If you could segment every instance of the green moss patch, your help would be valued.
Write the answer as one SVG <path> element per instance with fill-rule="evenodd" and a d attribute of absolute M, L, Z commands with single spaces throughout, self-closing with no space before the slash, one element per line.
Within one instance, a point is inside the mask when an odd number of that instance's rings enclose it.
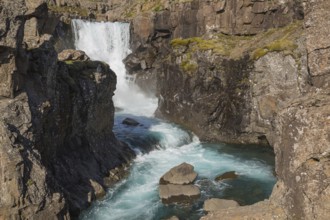
<path fill-rule="evenodd" d="M 187 47 L 194 52 L 197 51 L 205 51 L 210 50 L 215 54 L 227 56 L 229 56 L 233 48 L 235 48 L 239 41 L 244 41 L 250 38 L 251 37 L 245 36 L 232 36 L 221 34 L 219 34 L 214 37 L 214 39 L 206 39 L 199 37 L 190 38 L 184 39 L 178 38 L 180 39 L 173 39 L 171 42 L 171 46 L 175 48 L 184 46 Z"/>
<path fill-rule="evenodd" d="M 214 54 L 224 56 L 233 59 L 239 59 L 248 54 L 250 55 L 251 59 L 256 60 L 267 54 L 267 53 L 276 51 L 278 52 L 283 51 L 290 55 L 294 54 L 294 50 L 298 47 L 295 41 L 300 36 L 302 29 L 302 22 L 295 22 L 285 27 L 267 30 L 269 31 L 253 36 L 241 36 L 218 34 L 212 37 L 212 39 L 208 39 L 201 37 L 196 37 L 184 39 L 179 38 L 171 40 L 171 45 L 174 49 L 176 48 L 185 47 L 185 50 L 180 50 L 187 52 L 206 51 L 210 50 Z"/>
<path fill-rule="evenodd" d="M 52 11 L 57 14 L 62 14 L 66 13 L 75 14 L 82 17 L 88 17 L 88 10 L 85 8 L 76 7 L 70 6 L 64 6 L 48 5 L 49 10 Z"/>
<path fill-rule="evenodd" d="M 270 52 L 278 52 L 282 51 L 295 57 L 294 52 L 294 51 L 298 46 L 295 42 L 295 40 L 299 35 L 302 26 L 301 22 L 295 22 L 283 28 L 277 29 L 272 29 L 266 32 L 266 33 L 261 37 L 271 39 L 266 44 L 259 48 L 254 49 L 251 53 L 251 56 L 253 60 L 257 60 L 263 56 Z"/>

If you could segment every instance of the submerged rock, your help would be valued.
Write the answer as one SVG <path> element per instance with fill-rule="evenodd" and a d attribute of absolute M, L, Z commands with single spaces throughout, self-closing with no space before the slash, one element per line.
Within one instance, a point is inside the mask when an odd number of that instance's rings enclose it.
<path fill-rule="evenodd" d="M 180 219 L 176 216 L 173 216 L 167 219 L 165 220 L 178 220 Z"/>
<path fill-rule="evenodd" d="M 236 171 L 229 171 L 231 172 L 227 172 L 220 175 L 215 178 L 215 181 L 220 181 L 228 179 L 234 179 L 238 178 L 238 175 L 234 172 Z"/>
<path fill-rule="evenodd" d="M 159 191 L 160 199 L 161 197 L 163 203 L 167 204 L 172 203 L 177 203 L 175 202 L 182 203 L 188 203 L 195 199 L 199 198 L 201 193 L 198 187 L 194 185 L 182 185 L 168 184 L 166 185 L 160 185 L 159 187 Z"/>
<path fill-rule="evenodd" d="M 161 177 L 159 183 L 162 184 L 189 184 L 193 183 L 197 176 L 197 174 L 194 170 L 194 167 L 191 165 L 187 163 L 183 163 L 179 165 L 175 167 L 174 167 L 166 173 Z"/>
<path fill-rule="evenodd" d="M 122 123 L 123 124 L 131 126 L 136 126 L 140 124 L 140 123 L 135 120 L 131 118 L 127 118 L 123 120 Z"/>
<path fill-rule="evenodd" d="M 210 199 L 209 199 L 204 202 L 204 206 L 203 207 L 204 211 L 209 212 L 215 211 L 232 207 L 236 207 L 240 205 L 235 201 L 233 200 L 229 200 L 214 198 Z"/>

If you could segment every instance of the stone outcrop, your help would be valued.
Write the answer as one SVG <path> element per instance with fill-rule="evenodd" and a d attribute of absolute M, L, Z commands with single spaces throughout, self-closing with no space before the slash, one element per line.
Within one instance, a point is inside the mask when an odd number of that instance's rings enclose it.
<path fill-rule="evenodd" d="M 139 122 L 131 118 L 126 118 L 122 121 L 122 125 L 123 124 L 131 126 L 136 126 L 140 124 Z"/>
<path fill-rule="evenodd" d="M 212 199 L 205 200 L 204 203 L 203 207 L 204 211 L 209 212 L 219 211 L 220 210 L 239 206 L 239 205 L 236 201 L 232 200 L 228 200 L 212 198 Z"/>
<path fill-rule="evenodd" d="M 215 211 L 209 213 L 205 216 L 200 219 L 202 220 L 212 220 L 217 219 L 230 220 L 253 219 L 257 220 L 284 219 L 291 219 L 285 213 L 282 208 L 280 208 L 277 206 L 267 201 L 268 202 L 260 202 L 255 204 L 251 206 L 247 206 L 233 207 Z"/>
<path fill-rule="evenodd" d="M 273 146 L 276 156 L 276 172 L 278 179 L 270 200 L 250 206 L 233 208 L 208 213 L 204 219 L 239 219 L 243 218 L 270 219 L 327 219 L 329 211 L 329 102 L 329 25 L 328 13 L 330 6 L 328 0 L 300 1 L 275 0 L 271 1 L 230 0 L 203 1 L 199 0 L 179 1 L 124 1 L 114 0 L 106 2 L 69 0 L 51 1 L 49 14 L 43 0 L 0 1 L 0 100 L 1 118 L 0 188 L 2 197 L 0 201 L 0 218 L 69 218 L 69 214 L 76 215 L 94 199 L 100 190 L 125 175 L 114 171 L 114 167 L 125 162 L 131 150 L 114 139 L 111 130 L 113 121 L 103 119 L 105 112 L 113 114 L 112 105 L 109 101 L 114 89 L 114 75 L 103 62 L 76 62 L 70 58 L 58 64 L 51 34 L 58 28 L 67 28 L 70 18 L 90 18 L 98 20 L 130 20 L 132 25 L 132 48 L 134 52 L 126 60 L 130 73 L 137 75 L 137 82 L 147 88 L 145 92 L 156 92 L 160 101 L 158 114 L 189 128 L 203 139 L 242 143 L 257 143 Z M 69 47 L 57 41 L 58 50 Z M 96 105 L 98 99 L 102 104 Z"/>
<path fill-rule="evenodd" d="M 198 187 L 192 184 L 198 175 L 194 170 L 194 168 L 191 164 L 183 163 L 171 169 L 160 178 L 159 184 L 159 195 L 163 203 L 167 204 L 174 203 L 189 203 L 194 200 L 200 197 L 201 193 Z"/>
<path fill-rule="evenodd" d="M 278 179 L 270 200 L 251 206 L 228 209 L 215 213 L 209 213 L 205 219 L 239 219 L 243 217 L 261 219 L 291 219 L 327 219 L 328 208 L 329 175 L 328 171 L 329 161 L 328 150 L 329 142 L 328 134 L 329 102 L 329 22 L 326 13 L 330 6 L 327 0 L 308 1 L 215 1 L 211 2 L 191 1 L 181 4 L 176 3 L 175 11 L 170 4 L 165 6 L 165 10 L 157 12 L 154 19 L 148 15 L 137 15 L 132 21 L 132 32 L 135 37 L 132 41 L 133 54 L 125 60 L 131 74 L 136 74 L 138 83 L 143 86 L 158 83 L 151 89 L 159 95 L 158 116 L 166 118 L 188 128 L 205 140 L 221 141 L 233 143 L 256 143 L 273 147 L 276 155 L 276 172 Z M 139 25 L 142 21 L 147 24 L 142 30 Z M 276 17 L 276 22 L 270 21 Z"/>
<path fill-rule="evenodd" d="M 227 172 L 220 175 L 215 178 L 215 181 L 219 181 L 231 179 L 235 179 L 239 177 L 238 176 L 235 171 L 229 171 L 231 172 Z"/>
<path fill-rule="evenodd" d="M 189 203 L 194 200 L 200 197 L 201 193 L 198 187 L 194 185 L 181 185 L 167 184 L 165 185 L 160 185 L 159 188 L 159 194 L 161 199 L 163 203 L 167 204 L 174 203 Z"/>
<path fill-rule="evenodd" d="M 147 93 L 158 93 L 159 89 L 156 84 L 159 73 L 158 69 L 162 67 L 161 63 L 169 58 L 168 55 L 171 50 L 169 43 L 171 39 L 207 36 L 211 38 L 220 34 L 246 36 L 254 35 L 271 28 L 278 28 L 287 25 L 294 20 L 303 18 L 303 10 L 298 1 L 262 1 L 224 0 L 210 1 L 192 0 L 190 1 L 150 1 L 140 6 L 134 4 L 127 10 L 131 16 L 129 19 L 132 25 L 131 30 L 132 34 L 131 43 L 134 53 L 127 58 L 126 61 L 128 72 L 136 75 L 136 83 Z M 120 20 L 125 17 L 125 13 L 117 15 L 114 19 Z M 116 14 L 117 9 L 108 13 Z"/>
<path fill-rule="evenodd" d="M 171 169 L 161 177 L 159 183 L 162 184 L 174 184 L 185 185 L 192 184 L 195 180 L 197 178 L 197 174 L 194 170 L 194 168 L 192 165 L 185 163 L 183 163 Z"/>
<path fill-rule="evenodd" d="M 54 42 L 51 34 L 56 26 L 48 13 L 47 6 L 43 1 L 28 0 L 24 1 L 0 1 L 0 76 L 1 80 L 0 109 L 1 114 L 0 121 L 0 219 L 65 219 L 76 218 L 81 210 L 87 208 L 92 201 L 104 195 L 104 188 L 117 181 L 121 174 L 111 175 L 111 170 L 128 162 L 135 155 L 128 146 L 116 140 L 112 132 L 114 108 L 112 98 L 116 85 L 116 76 L 106 63 L 95 61 L 90 61 L 86 55 L 78 51 L 65 51 L 61 56 L 63 61 L 59 61 L 53 46 Z"/>
<path fill-rule="evenodd" d="M 65 62 L 65 61 L 69 62 L 82 61 L 86 61 L 90 60 L 88 56 L 83 51 L 70 49 L 68 49 L 61 51 L 58 55 L 58 60 L 61 61 Z"/>

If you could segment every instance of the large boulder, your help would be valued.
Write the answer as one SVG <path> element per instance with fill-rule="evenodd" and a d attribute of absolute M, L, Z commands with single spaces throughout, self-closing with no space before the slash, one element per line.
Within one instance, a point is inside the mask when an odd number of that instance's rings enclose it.
<path fill-rule="evenodd" d="M 201 193 L 198 187 L 192 184 L 196 178 L 198 174 L 194 170 L 194 168 L 191 164 L 183 163 L 177 166 L 176 166 L 171 169 L 160 178 L 159 195 L 163 203 L 167 204 L 172 203 L 189 203 L 198 198 L 199 198 Z"/>
<path fill-rule="evenodd" d="M 214 198 L 210 199 L 209 199 L 204 202 L 204 206 L 203 207 L 204 211 L 209 212 L 215 211 L 232 207 L 236 207 L 240 205 L 235 201 L 233 200 L 229 200 Z"/>
<path fill-rule="evenodd" d="M 181 164 L 175 167 L 174 167 L 166 173 L 160 178 L 160 184 L 189 184 L 193 183 L 197 176 L 197 174 L 194 170 L 194 168 L 193 166 L 185 162 Z"/>
<path fill-rule="evenodd" d="M 175 202 L 182 203 L 188 203 L 194 200 L 195 199 L 199 198 L 201 193 L 198 187 L 194 185 L 182 185 L 168 184 L 166 185 L 160 185 L 159 188 L 159 194 L 161 199 L 163 203 L 167 204 L 172 203 L 177 203 Z"/>

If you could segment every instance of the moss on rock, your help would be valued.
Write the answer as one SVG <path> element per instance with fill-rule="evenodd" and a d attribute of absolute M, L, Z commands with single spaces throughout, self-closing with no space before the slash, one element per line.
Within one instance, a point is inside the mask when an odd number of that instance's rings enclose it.
<path fill-rule="evenodd" d="M 213 36 L 211 40 L 203 37 L 196 37 L 183 39 L 181 38 L 173 39 L 171 42 L 171 46 L 175 49 L 184 48 L 184 50 L 176 50 L 185 53 L 191 53 L 207 51 L 211 51 L 212 54 L 216 55 L 225 56 L 231 59 L 239 59 L 248 54 L 252 60 L 256 60 L 270 52 L 284 52 L 288 55 L 292 55 L 294 57 L 298 57 L 293 53 L 298 46 L 295 42 L 300 35 L 302 28 L 302 23 L 298 21 L 281 28 L 272 29 L 254 36 L 242 36 L 219 34 Z"/>

